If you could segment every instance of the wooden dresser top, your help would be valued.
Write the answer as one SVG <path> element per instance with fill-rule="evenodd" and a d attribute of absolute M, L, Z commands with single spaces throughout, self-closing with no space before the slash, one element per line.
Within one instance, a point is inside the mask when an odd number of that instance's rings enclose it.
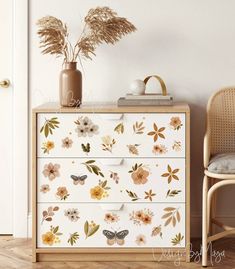
<path fill-rule="evenodd" d="M 190 110 L 189 105 L 186 103 L 179 103 L 175 102 L 174 105 L 170 106 L 144 106 L 136 107 L 138 106 L 119 107 L 114 103 L 86 103 L 82 104 L 79 108 L 73 107 L 61 107 L 59 103 L 53 102 L 49 102 L 51 103 L 46 103 L 34 108 L 32 112 L 39 113 L 43 112 L 47 113 L 48 112 L 61 113 L 65 112 L 65 113 L 94 112 L 105 112 L 109 113 L 116 112 L 120 113 L 127 112 L 140 112 L 144 113 L 144 112 L 148 113 L 153 112 L 181 112 L 188 113 Z"/>

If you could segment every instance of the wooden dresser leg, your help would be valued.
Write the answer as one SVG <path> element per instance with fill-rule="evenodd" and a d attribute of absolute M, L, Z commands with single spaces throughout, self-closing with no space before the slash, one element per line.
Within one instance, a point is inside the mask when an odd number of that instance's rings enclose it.
<path fill-rule="evenodd" d="M 33 263 L 37 262 L 37 255 L 35 251 L 33 251 L 32 256 L 32 261 Z"/>

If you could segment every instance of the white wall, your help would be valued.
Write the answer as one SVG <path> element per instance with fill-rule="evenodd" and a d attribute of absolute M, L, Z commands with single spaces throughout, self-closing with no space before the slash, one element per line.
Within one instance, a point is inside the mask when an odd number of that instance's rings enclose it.
<path fill-rule="evenodd" d="M 34 23 L 41 17 L 47 15 L 53 15 L 67 22 L 72 34 L 78 36 L 81 30 L 81 22 L 89 8 L 106 5 L 117 11 L 120 16 L 127 17 L 139 30 L 135 33 L 130 35 L 114 46 L 103 45 L 97 51 L 97 57 L 90 61 L 84 62 L 84 101 L 116 101 L 118 97 L 124 95 L 129 84 L 132 80 L 152 74 L 159 74 L 165 81 L 169 91 L 177 101 L 185 101 L 190 104 L 192 116 L 191 133 L 191 145 L 192 175 L 191 179 L 192 229 L 192 236 L 200 236 L 202 165 L 202 141 L 205 123 L 205 106 L 209 96 L 216 90 L 221 87 L 235 84 L 235 0 L 138 0 L 60 0 L 30 0 L 30 82 L 31 106 L 33 107 L 47 101 L 58 101 L 58 78 L 61 67 L 62 61 L 49 56 L 42 56 L 38 47 L 38 38 L 36 34 L 37 29 Z M 235 210 L 230 201 L 233 197 L 234 188 L 228 187 L 225 195 L 221 194 L 219 201 L 218 215 L 231 223 L 235 221 Z"/>

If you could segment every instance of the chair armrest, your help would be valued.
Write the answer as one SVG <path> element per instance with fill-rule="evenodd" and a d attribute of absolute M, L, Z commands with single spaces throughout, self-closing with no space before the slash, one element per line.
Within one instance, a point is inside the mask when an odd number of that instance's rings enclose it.
<path fill-rule="evenodd" d="M 208 167 L 210 159 L 210 147 L 209 140 L 207 132 L 204 137 L 203 152 L 203 156 L 204 168 L 206 169 Z"/>

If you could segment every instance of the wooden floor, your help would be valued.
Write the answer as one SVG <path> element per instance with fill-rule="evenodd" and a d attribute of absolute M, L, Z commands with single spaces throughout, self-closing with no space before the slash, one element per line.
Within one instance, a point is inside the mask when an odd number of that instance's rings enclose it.
<path fill-rule="evenodd" d="M 201 268 L 201 256 L 197 255 L 200 250 L 200 240 L 193 240 L 192 244 L 193 246 L 193 250 L 196 256 L 192 257 L 192 263 L 187 263 L 175 264 L 172 262 L 124 262 L 57 262 L 49 262 L 31 263 L 31 240 L 23 239 L 16 239 L 0 237 L 0 269 L 22 268 L 23 269 L 39 268 L 46 269 L 71 269 L 75 268 L 84 269 L 153 269 L 188 268 L 192 269 L 195 268 Z M 213 243 L 212 251 L 213 251 L 213 268 L 230 269 L 235 268 L 235 238 L 225 238 Z M 223 250 L 225 254 L 223 258 Z"/>

